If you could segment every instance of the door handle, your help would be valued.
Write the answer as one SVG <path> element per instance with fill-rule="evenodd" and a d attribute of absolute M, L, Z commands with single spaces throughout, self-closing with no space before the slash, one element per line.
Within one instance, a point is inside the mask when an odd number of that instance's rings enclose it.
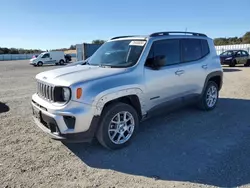
<path fill-rule="evenodd" d="M 174 73 L 179 76 L 183 74 L 184 72 L 184 70 L 179 70 Z"/>
<path fill-rule="evenodd" d="M 203 65 L 202 66 L 203 69 L 207 69 L 208 68 L 207 64 Z"/>

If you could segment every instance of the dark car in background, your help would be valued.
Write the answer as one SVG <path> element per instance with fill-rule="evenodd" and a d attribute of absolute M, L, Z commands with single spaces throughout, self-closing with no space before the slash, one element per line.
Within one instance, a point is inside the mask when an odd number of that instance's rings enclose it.
<path fill-rule="evenodd" d="M 71 62 L 72 58 L 70 54 L 65 54 L 65 58 L 66 62 L 67 63 Z"/>
<path fill-rule="evenodd" d="M 228 66 L 233 67 L 238 64 L 243 64 L 245 66 L 249 66 L 250 64 L 250 57 L 248 52 L 243 50 L 229 50 L 220 54 L 220 60 L 222 65 L 230 65 Z"/>
<path fill-rule="evenodd" d="M 33 55 L 32 58 L 37 58 L 39 56 L 37 55 Z"/>

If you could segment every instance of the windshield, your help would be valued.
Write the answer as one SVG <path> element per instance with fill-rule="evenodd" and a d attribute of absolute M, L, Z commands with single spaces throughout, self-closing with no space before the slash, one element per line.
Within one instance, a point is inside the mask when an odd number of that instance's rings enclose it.
<path fill-rule="evenodd" d="M 133 65 L 137 63 L 138 60 L 145 45 L 146 41 L 144 40 L 121 40 L 117 41 L 112 41 L 104 43 L 89 59 L 87 63 L 87 64 L 92 65 L 106 66 L 115 67 L 128 67 Z"/>
<path fill-rule="evenodd" d="M 38 55 L 37 58 L 42 58 L 42 56 L 46 53 L 42 53 Z"/>
<path fill-rule="evenodd" d="M 220 55 L 225 56 L 231 56 L 235 54 L 237 52 L 235 51 L 228 51 L 224 52 Z"/>

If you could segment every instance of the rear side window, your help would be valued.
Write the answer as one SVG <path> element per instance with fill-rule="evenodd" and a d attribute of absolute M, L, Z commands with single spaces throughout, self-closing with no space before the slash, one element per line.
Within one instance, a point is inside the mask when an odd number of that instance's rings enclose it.
<path fill-rule="evenodd" d="M 202 57 L 207 56 L 205 55 L 209 54 L 210 51 L 209 48 L 207 40 L 201 39 L 200 42 L 201 40 L 202 52 Z"/>
<path fill-rule="evenodd" d="M 246 51 L 242 51 L 242 53 L 244 56 L 248 56 L 248 53 Z"/>
<path fill-rule="evenodd" d="M 163 62 L 163 66 L 171 65 L 180 63 L 180 41 L 177 39 L 167 39 L 169 40 L 164 40 L 155 42 L 153 45 L 153 55 L 155 58 L 160 57 L 164 57 Z"/>
<path fill-rule="evenodd" d="M 195 61 L 202 58 L 203 56 L 202 51 L 202 47 L 200 39 L 183 39 L 182 42 L 182 61 L 185 62 Z"/>

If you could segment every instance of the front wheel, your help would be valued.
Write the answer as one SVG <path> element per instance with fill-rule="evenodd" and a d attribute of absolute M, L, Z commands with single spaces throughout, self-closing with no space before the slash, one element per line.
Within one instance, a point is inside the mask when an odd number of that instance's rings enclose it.
<path fill-rule="evenodd" d="M 131 106 L 127 104 L 123 103 L 117 103 L 109 105 L 105 108 L 101 118 L 100 126 L 96 135 L 98 140 L 100 144 L 109 149 L 119 149 L 124 147 L 128 145 L 134 136 L 138 128 L 139 124 L 138 114 L 137 113 L 135 109 Z"/>
<path fill-rule="evenodd" d="M 42 63 L 41 61 L 37 63 L 37 66 L 43 66 L 43 61 Z"/>
<path fill-rule="evenodd" d="M 231 67 L 235 67 L 236 63 L 237 63 L 235 59 L 231 61 L 229 65 Z"/>
<path fill-rule="evenodd" d="M 59 63 L 61 65 L 65 64 L 64 63 L 64 60 L 60 60 Z"/>
<path fill-rule="evenodd" d="M 211 110 L 215 108 L 218 100 L 219 93 L 218 89 L 218 85 L 214 82 L 213 81 L 209 81 L 203 94 L 201 97 L 199 102 L 198 105 L 200 108 L 201 109 L 207 111 Z"/>

